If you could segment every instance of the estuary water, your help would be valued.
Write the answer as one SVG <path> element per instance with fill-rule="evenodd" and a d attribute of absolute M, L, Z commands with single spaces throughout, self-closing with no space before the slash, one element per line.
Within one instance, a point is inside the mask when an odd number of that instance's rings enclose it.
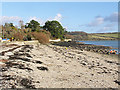
<path fill-rule="evenodd" d="M 102 40 L 100 41 L 78 41 L 80 42 L 84 42 L 86 44 L 92 44 L 97 45 L 110 46 L 114 48 L 118 49 L 120 43 L 120 39 L 119 41 L 117 40 L 108 40 L 110 41 L 106 40 Z"/>

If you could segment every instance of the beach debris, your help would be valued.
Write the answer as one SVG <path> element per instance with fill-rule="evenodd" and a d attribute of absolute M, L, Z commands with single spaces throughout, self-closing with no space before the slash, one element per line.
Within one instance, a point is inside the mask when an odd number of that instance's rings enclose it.
<path fill-rule="evenodd" d="M 18 63 L 14 63 L 9 61 L 9 62 L 4 63 L 7 65 L 5 66 L 9 68 L 10 67 L 20 65 Z"/>
<path fill-rule="evenodd" d="M 77 52 L 77 54 L 82 54 L 84 52 Z"/>
<path fill-rule="evenodd" d="M 40 66 L 42 67 L 37 67 L 39 70 L 48 71 L 48 68 L 46 67 Z"/>
<path fill-rule="evenodd" d="M 5 54 L 5 53 L 14 51 L 16 49 L 21 47 L 22 46 L 17 46 L 17 47 L 10 49 L 6 51 L 2 51 L 0 54 L 0 55 L 4 56 Z"/>
<path fill-rule="evenodd" d="M 8 62 L 8 60 L 3 59 L 1 60 L 0 61 L 0 62 L 4 62 L 3 63 Z"/>
<path fill-rule="evenodd" d="M 52 56 L 47 56 L 50 58 L 52 58 Z"/>
<path fill-rule="evenodd" d="M 13 76 L 9 75 L 4 75 L 3 78 L 5 80 L 15 80 L 15 78 Z"/>
<path fill-rule="evenodd" d="M 34 85 L 30 85 L 32 84 L 32 80 L 26 78 L 22 78 L 20 82 L 21 84 L 22 85 L 26 88 L 30 88 L 35 89 L 35 86 Z"/>
<path fill-rule="evenodd" d="M 17 67 L 20 69 L 25 69 L 29 71 L 33 71 L 33 69 L 26 67 L 24 66 L 26 65 L 21 64 Z"/>
<path fill-rule="evenodd" d="M 1 66 L 0 71 L 4 72 L 8 70 L 8 68 L 6 67 L 2 67 Z"/>
<path fill-rule="evenodd" d="M 14 55 L 19 56 L 21 56 L 25 54 L 23 53 L 19 51 L 20 52 L 15 52 Z"/>
<path fill-rule="evenodd" d="M 11 60 L 16 59 L 20 59 L 21 60 L 30 62 L 30 59 L 26 58 L 23 58 L 16 55 L 11 55 L 13 56 L 9 56 L 10 61 Z"/>
<path fill-rule="evenodd" d="M 110 50 L 110 52 L 109 50 L 110 54 L 116 54 L 118 52 L 115 50 Z"/>
<path fill-rule="evenodd" d="M 40 61 L 35 61 L 36 63 L 40 64 L 44 63 Z"/>
<path fill-rule="evenodd" d="M 0 60 L 0 67 L 5 67 L 7 65 L 5 63 L 9 61 L 7 60 L 4 59 Z M 4 71 L 3 69 L 2 71 Z"/>
<path fill-rule="evenodd" d="M 106 60 L 104 61 L 111 64 L 112 63 L 113 64 L 120 65 L 120 63 L 114 62 L 116 61 L 110 61 Z"/>
<path fill-rule="evenodd" d="M 120 85 L 120 81 L 116 80 L 114 82 L 118 84 L 119 85 Z"/>
<path fill-rule="evenodd" d="M 67 51 L 67 46 L 66 49 Z"/>
<path fill-rule="evenodd" d="M 32 56 L 30 54 L 26 53 L 25 52 L 25 56 L 32 58 Z"/>

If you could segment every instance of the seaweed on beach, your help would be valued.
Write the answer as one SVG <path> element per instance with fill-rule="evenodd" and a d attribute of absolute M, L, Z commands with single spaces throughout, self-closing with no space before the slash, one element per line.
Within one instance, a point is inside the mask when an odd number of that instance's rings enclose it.
<path fill-rule="evenodd" d="M 20 81 L 20 84 L 26 88 L 30 88 L 35 89 L 35 86 L 34 85 L 30 85 L 32 84 L 32 80 L 26 78 L 22 78 Z"/>
<path fill-rule="evenodd" d="M 22 52 L 21 54 L 21 51 L 17 52 L 15 52 L 14 55 L 17 56 L 26 56 L 32 58 L 32 56 L 30 54 Z"/>
<path fill-rule="evenodd" d="M 9 68 L 10 67 L 20 65 L 18 63 L 14 63 L 9 61 L 9 62 L 4 63 L 7 65 L 5 66 Z"/>
<path fill-rule="evenodd" d="M 8 68 L 6 67 L 1 67 L 0 70 L 2 72 L 4 72 L 8 70 Z"/>
<path fill-rule="evenodd" d="M 13 48 L 6 51 L 2 51 L 0 54 L 0 55 L 4 56 L 5 54 L 5 53 L 14 51 L 16 49 L 22 47 L 20 46 Z"/>
<path fill-rule="evenodd" d="M 13 55 L 9 56 L 10 61 L 11 60 L 16 59 L 20 59 L 21 60 L 30 62 L 30 59 L 26 58 L 23 58 L 16 55 Z"/>
<path fill-rule="evenodd" d="M 48 68 L 46 67 L 40 66 L 42 67 L 37 67 L 39 70 L 48 71 Z"/>
<path fill-rule="evenodd" d="M 120 81 L 116 80 L 114 82 L 118 84 L 119 85 L 120 85 Z"/>
<path fill-rule="evenodd" d="M 21 49 L 25 50 L 26 48 L 33 49 L 33 46 L 31 45 L 22 45 L 25 46 Z"/>
<path fill-rule="evenodd" d="M 24 66 L 26 65 L 21 64 L 17 67 L 20 69 L 25 69 L 29 71 L 33 71 L 33 69 L 26 67 Z"/>
<path fill-rule="evenodd" d="M 15 78 L 11 75 L 4 75 L 2 76 L 3 80 L 15 80 Z"/>
<path fill-rule="evenodd" d="M 35 61 L 35 63 L 42 64 L 44 62 L 39 61 Z"/>
<path fill-rule="evenodd" d="M 0 76 L 2 77 L 1 81 L 2 79 L 2 84 L 9 85 L 11 89 L 16 88 L 18 85 L 23 87 L 24 88 L 35 89 L 35 87 L 36 86 L 32 85 L 32 81 L 33 82 L 31 78 L 24 78 L 20 76 L 12 75 L 4 75 Z"/>
<path fill-rule="evenodd" d="M 83 50 L 95 52 L 103 54 L 109 54 L 109 52 L 112 48 L 113 47 L 99 45 L 87 44 L 86 44 L 79 42 L 74 41 L 71 41 L 67 42 L 61 42 L 53 43 L 53 45 L 61 46 L 70 47 L 81 50 L 82 52 Z"/>

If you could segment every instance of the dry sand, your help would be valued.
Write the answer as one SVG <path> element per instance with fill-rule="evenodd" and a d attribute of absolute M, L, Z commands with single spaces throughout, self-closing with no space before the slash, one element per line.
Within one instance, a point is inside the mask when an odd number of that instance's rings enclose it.
<path fill-rule="evenodd" d="M 109 55 L 105 55 L 92 52 L 77 50 L 79 49 L 75 49 L 63 47 L 52 45 L 33 44 L 35 45 L 19 45 L 19 47 L 15 45 L 7 46 L 2 46 L 2 48 L 1 52 L 5 51 L 9 51 L 4 53 L 2 53 L 0 57 L 0 63 L 2 72 L 1 78 L 0 76 L 1 82 L 1 88 L 117 88 L 120 84 L 118 80 L 118 75 L 120 72 L 118 71 L 118 67 L 120 63 L 118 63 L 118 58 L 114 57 L 112 57 Z M 3 61 L 3 59 L 5 60 L 7 61 Z M 14 50 L 9 50 L 12 49 Z"/>

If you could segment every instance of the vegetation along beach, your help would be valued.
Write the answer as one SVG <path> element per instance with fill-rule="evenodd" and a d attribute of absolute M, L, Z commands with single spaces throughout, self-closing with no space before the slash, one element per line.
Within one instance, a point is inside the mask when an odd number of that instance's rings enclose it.
<path fill-rule="evenodd" d="M 94 20 L 87 24 L 83 24 L 84 20 L 82 18 L 87 14 L 84 12 L 82 17 L 80 12 L 73 11 L 72 15 L 79 15 L 83 22 L 79 25 L 80 21 L 78 18 L 70 19 L 72 18 L 70 12 L 66 12 L 68 11 L 67 4 L 70 9 L 72 4 L 75 10 L 80 9 L 82 13 L 81 7 L 90 6 L 83 9 L 89 8 L 92 11 L 90 8 L 95 7 L 90 3 L 61 3 L 41 3 L 43 2 L 35 3 L 27 3 L 21 2 L 23 3 L 4 3 L 3 6 L 5 11 L 9 10 L 9 8 L 6 9 L 5 7 L 9 6 L 20 9 L 19 5 L 27 6 L 31 8 L 32 13 L 28 11 L 31 16 L 36 14 L 36 17 L 33 17 L 28 20 L 25 16 L 21 18 L 12 16 L 11 17 L 7 16 L 2 16 L 2 23 L 0 23 L 0 82 L 0 89 L 15 89 L 19 88 L 24 89 L 52 88 L 76 88 L 76 90 L 79 88 L 95 88 L 95 89 L 99 88 L 118 89 L 120 85 L 119 75 L 120 73 L 119 69 L 120 63 L 118 59 L 119 55 L 120 55 L 118 43 L 120 39 L 119 35 L 120 33 L 116 31 L 117 20 L 116 18 L 118 14 L 115 12 L 109 16 L 105 16 L 109 14 L 103 14 L 102 9 L 98 8 L 98 10 L 94 10 L 95 15 L 99 9 L 102 16 L 96 16 Z M 48 11 L 50 9 L 52 13 L 50 13 L 43 11 L 39 12 L 35 11 L 37 7 L 42 8 L 42 5 L 47 6 L 43 9 Z M 59 12 L 52 20 L 52 15 L 56 10 L 56 9 L 65 15 L 64 17 Z M 22 13 L 26 14 L 25 8 L 23 11 L 19 11 L 18 13 L 14 14 L 17 15 Z M 101 6 L 105 4 L 104 8 L 106 7 L 106 3 L 96 3 L 96 4 Z M 117 3 L 108 3 L 108 8 L 115 4 Z M 46 13 L 43 16 L 43 20 L 37 17 L 42 17 L 42 12 Z M 48 17 L 50 14 L 50 18 L 44 21 L 44 18 Z M 90 15 L 87 21 L 94 16 Z M 63 11 L 62 5 L 65 6 Z M 104 29 L 97 30 L 102 27 Z M 48 5 L 52 6 L 49 9 Z M 6 15 L 3 10 L 3 15 Z M 17 12 L 15 9 L 13 11 Z M 65 19 L 63 21 L 60 19 Z M 9 15 L 9 12 L 6 13 Z M 112 12 L 117 10 L 113 10 Z M 64 26 L 68 26 L 68 28 Z M 83 4 L 86 6 L 81 5 Z M 76 29 L 81 28 L 78 30 Z"/>

